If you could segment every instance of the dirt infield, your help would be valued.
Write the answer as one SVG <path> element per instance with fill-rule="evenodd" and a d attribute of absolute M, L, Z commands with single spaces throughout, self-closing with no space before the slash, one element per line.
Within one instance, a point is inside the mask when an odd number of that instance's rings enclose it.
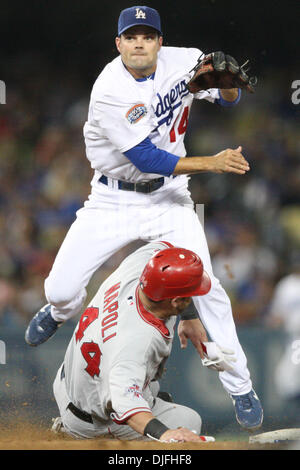
<path fill-rule="evenodd" d="M 244 442 L 223 441 L 211 443 L 178 443 L 166 444 L 155 442 L 124 441 L 101 439 L 75 440 L 68 436 L 61 434 L 55 434 L 44 428 L 26 423 L 19 423 L 16 425 L 9 425 L 7 429 L 0 428 L 0 450 L 93 450 L 120 451 L 125 450 L 129 451 L 134 450 L 214 450 L 261 450 L 278 449 L 280 445 L 276 444 L 261 445 Z"/>

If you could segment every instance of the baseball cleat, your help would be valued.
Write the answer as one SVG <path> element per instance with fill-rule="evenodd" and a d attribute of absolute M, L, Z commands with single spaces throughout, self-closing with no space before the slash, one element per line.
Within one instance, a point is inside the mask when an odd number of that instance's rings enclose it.
<path fill-rule="evenodd" d="M 235 410 L 236 418 L 241 427 L 249 431 L 253 431 L 259 428 L 263 421 L 263 410 L 259 399 L 256 394 L 253 388 L 249 393 L 242 395 L 230 395 L 232 399 L 234 406 Z"/>
<path fill-rule="evenodd" d="M 59 326 L 61 326 L 62 322 L 58 322 L 53 319 L 51 315 L 51 305 L 47 303 L 42 309 L 38 311 L 29 324 L 26 330 L 25 335 L 25 341 L 31 346 L 37 346 L 45 342 L 54 335 Z"/>
<path fill-rule="evenodd" d="M 64 432 L 63 425 L 61 417 L 56 417 L 58 418 L 52 418 L 52 424 L 51 431 L 55 433 Z"/>

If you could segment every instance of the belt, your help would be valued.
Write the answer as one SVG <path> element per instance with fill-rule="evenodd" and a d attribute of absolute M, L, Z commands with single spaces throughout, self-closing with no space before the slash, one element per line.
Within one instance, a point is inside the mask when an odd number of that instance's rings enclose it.
<path fill-rule="evenodd" d="M 78 408 L 71 402 L 70 402 L 67 407 L 76 417 L 86 422 L 93 424 L 92 416 L 88 413 L 83 411 Z"/>
<path fill-rule="evenodd" d="M 93 424 L 92 416 L 88 413 L 83 411 L 78 408 L 71 402 L 70 402 L 67 407 L 76 417 L 86 422 Z M 61 370 L 60 378 L 62 381 L 65 377 L 65 372 L 64 363 Z"/>
<path fill-rule="evenodd" d="M 150 193 L 158 189 L 163 186 L 165 182 L 165 178 L 161 176 L 161 178 L 154 179 L 146 182 L 134 183 L 127 182 L 119 180 L 115 180 L 113 181 L 117 181 L 118 187 L 118 189 L 143 193 Z M 108 178 L 104 175 L 102 175 L 99 179 L 98 181 L 104 184 L 108 185 Z M 177 176 L 175 175 L 173 178 Z"/>

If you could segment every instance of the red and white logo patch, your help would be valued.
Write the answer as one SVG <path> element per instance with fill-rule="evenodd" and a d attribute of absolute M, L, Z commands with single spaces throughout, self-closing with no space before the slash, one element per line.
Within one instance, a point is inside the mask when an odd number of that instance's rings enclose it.
<path fill-rule="evenodd" d="M 142 392 L 139 386 L 135 383 L 134 384 L 126 389 L 126 395 L 131 395 L 133 399 L 134 398 L 140 398 L 142 396 Z"/>

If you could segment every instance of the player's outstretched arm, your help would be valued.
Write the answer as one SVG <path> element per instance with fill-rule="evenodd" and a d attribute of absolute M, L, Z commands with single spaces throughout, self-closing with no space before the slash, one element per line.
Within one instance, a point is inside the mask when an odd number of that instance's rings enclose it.
<path fill-rule="evenodd" d="M 140 412 L 132 416 L 127 420 L 127 424 L 132 427 L 135 431 L 141 434 L 143 434 L 146 426 L 151 420 L 155 418 L 155 417 L 152 413 L 148 412 Z"/>
<path fill-rule="evenodd" d="M 249 164 L 242 153 L 242 147 L 240 146 L 236 149 L 227 149 L 222 151 L 215 155 L 211 156 L 180 158 L 177 163 L 173 172 L 174 175 L 187 174 L 194 174 L 203 172 L 224 173 L 234 173 L 242 175 L 251 169 L 250 168 Z"/>
<path fill-rule="evenodd" d="M 203 437 L 199 436 L 186 428 L 169 429 L 155 417 L 152 413 L 145 412 L 141 412 L 134 415 L 127 420 L 127 424 L 131 426 L 134 430 L 150 438 L 164 442 L 169 442 L 172 440 L 184 442 L 203 442 Z"/>

